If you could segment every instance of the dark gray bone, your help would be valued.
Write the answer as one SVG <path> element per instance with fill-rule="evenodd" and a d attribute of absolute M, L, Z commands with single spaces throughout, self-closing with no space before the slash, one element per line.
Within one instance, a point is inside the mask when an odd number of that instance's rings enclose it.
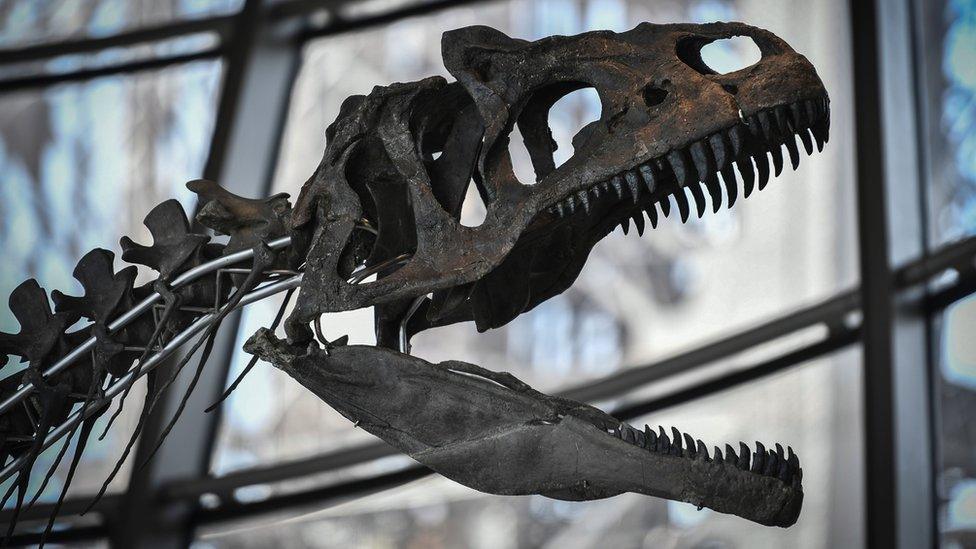
<path fill-rule="evenodd" d="M 683 501 L 772 526 L 788 526 L 796 522 L 802 502 L 798 462 L 771 471 L 756 473 L 741 469 L 733 453 L 728 460 L 710 459 L 701 440 L 694 447 L 688 434 L 685 452 L 675 455 L 649 447 L 646 436 L 592 406 L 539 393 L 508 374 L 498 374 L 470 364 L 452 361 L 437 364 L 382 348 L 366 346 L 339 346 L 326 352 L 315 345 L 289 346 L 264 328 L 247 341 L 244 350 L 276 365 L 351 421 L 444 476 L 478 490 L 499 495 L 540 494 L 564 500 L 594 500 L 630 491 Z"/>
<path fill-rule="evenodd" d="M 328 145 L 319 167 L 305 185 L 293 211 L 282 194 L 265 200 L 237 197 L 204 180 L 188 184 L 204 201 L 198 220 L 231 238 L 224 248 L 192 232 L 181 206 L 173 200 L 159 205 L 145 218 L 154 242 L 146 247 L 123 238 L 124 259 L 150 266 L 160 273 L 152 285 L 167 305 L 156 327 L 148 316 L 111 335 L 113 341 L 151 353 L 156 339 L 167 340 L 226 295 L 209 276 L 170 290 L 173 277 L 224 253 L 253 248 L 248 275 L 230 277 L 236 289 L 220 316 L 248 289 L 271 279 L 268 267 L 304 270 L 300 297 L 286 325 L 290 345 L 259 331 L 247 348 L 274 362 L 353 421 L 442 474 L 476 489 L 499 494 L 539 494 L 578 501 L 631 491 L 685 501 L 769 525 L 787 526 L 796 521 L 802 501 L 802 470 L 792 449 L 739 446 L 710 454 L 703 442 L 673 428 L 639 431 L 590 406 L 541 394 L 509 375 L 454 361 L 435 365 L 390 350 L 422 329 L 474 319 L 479 330 L 500 326 L 572 285 L 593 246 L 619 224 L 644 232 L 644 211 L 654 227 L 674 199 L 681 219 L 706 213 L 706 190 L 715 209 L 738 198 L 736 177 L 742 177 L 744 199 L 784 168 L 783 144 L 795 169 L 799 160 L 796 134 L 808 153 L 822 148 L 829 134 L 829 100 L 811 64 L 772 33 L 735 22 L 703 25 L 641 25 L 626 33 L 598 32 L 526 42 L 482 26 L 447 32 L 442 40 L 445 63 L 456 83 L 439 77 L 375 88 L 369 95 L 349 97 L 327 132 Z M 62 420 L 68 403 L 95 398 L 105 376 L 100 360 L 43 379 L 40 370 L 92 333 L 104 342 L 98 325 L 65 335 L 67 313 L 109 318 L 145 296 L 150 287 L 132 288 L 129 276 L 115 277 L 109 256 L 79 269 L 86 295 L 77 299 L 59 297 L 65 310 L 51 316 L 46 294 L 35 284 L 17 289 L 11 305 L 23 328 L 20 334 L 0 334 L 0 344 L 31 360 L 32 389 L 25 404 L 0 414 L 0 457 L 27 457 L 17 484 L 17 508 L 22 507 L 27 478 L 49 426 Z M 577 132 L 573 157 L 557 168 L 547 114 L 560 97 L 582 87 L 594 87 L 602 103 L 601 118 Z M 322 350 L 313 343 L 309 323 L 324 313 L 375 305 L 378 348 L 346 347 L 340 338 Z M 758 64 L 718 76 L 701 61 L 700 49 L 710 41 L 737 35 L 751 36 L 763 54 Z M 518 124 L 537 175 L 536 183 L 516 179 L 508 152 L 509 134 Z M 488 207 L 482 225 L 468 228 L 459 222 L 463 200 L 472 182 Z M 264 242 L 288 234 L 292 239 L 287 258 L 281 258 Z M 213 342 L 213 325 L 195 345 L 206 344 L 191 390 Z M 72 471 L 95 419 L 94 415 L 82 425 Z M 378 275 L 375 282 L 356 284 L 358 266 Z M 158 386 L 151 371 L 143 422 Z M 139 432 L 138 428 L 99 495 L 118 471 Z M 0 394 L 9 395 L 20 381 L 0 379 Z"/>

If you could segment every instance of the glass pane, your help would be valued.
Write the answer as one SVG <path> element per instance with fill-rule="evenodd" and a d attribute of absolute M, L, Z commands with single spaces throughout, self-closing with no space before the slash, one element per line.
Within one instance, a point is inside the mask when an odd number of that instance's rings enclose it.
<path fill-rule="evenodd" d="M 798 523 L 787 529 L 762 527 L 739 518 L 632 493 L 594 502 L 572 503 L 537 497 L 500 497 L 481 494 L 439 477 L 428 477 L 403 486 L 343 503 L 322 504 L 285 512 L 277 516 L 201 528 L 196 548 L 292 546 L 325 547 L 441 547 L 504 548 L 527 547 L 576 548 L 619 547 L 720 548 L 785 547 L 861 547 L 863 458 L 860 418 L 861 400 L 861 354 L 856 347 L 828 358 L 815 360 L 778 375 L 637 420 L 632 424 L 675 425 L 713 443 L 742 440 L 783 441 L 796 449 L 804 470 L 804 504 Z"/>
<path fill-rule="evenodd" d="M 192 196 L 183 183 L 199 177 L 209 148 L 221 64 L 207 61 L 131 76 L 106 77 L 86 83 L 60 86 L 49 89 L 0 96 L 0 248 L 4 258 L 0 265 L 0 294 L 5 302 L 12 289 L 32 276 L 48 291 L 59 289 L 70 295 L 81 295 L 81 288 L 71 274 L 79 258 L 97 246 L 119 252 L 118 239 L 125 234 L 142 243 L 151 239 L 141 220 L 155 204 L 176 196 L 188 207 L 193 207 Z M 127 410 L 102 442 L 91 440 L 71 487 L 74 493 L 90 493 L 98 488 L 114 464 L 134 425 L 142 396 L 136 390 L 127 400 Z M 0 331 L 17 331 L 18 324 L 6 306 L 0 308 Z M 36 471 L 47 470 L 57 454 L 57 445 L 39 458 Z M 58 476 L 46 489 L 41 501 L 55 497 L 61 490 Z M 123 488 L 128 475 L 123 471 L 116 479 L 113 489 Z M 10 361 L 2 372 L 4 378 L 21 366 Z M 33 475 L 33 490 L 39 487 L 42 475 Z M 66 474 L 68 458 L 58 471 Z M 142 272 L 142 281 L 149 280 L 149 272 Z M 115 268 L 124 266 L 119 258 Z"/>
<path fill-rule="evenodd" d="M 939 500 L 939 518 L 942 546 L 953 549 L 971 546 L 976 526 L 976 429 L 970 420 L 976 412 L 976 348 L 972 336 L 976 331 L 976 294 L 956 303 L 945 311 L 941 321 L 940 370 L 935 377 L 937 412 L 936 438 L 938 442 L 938 460 L 936 464 L 936 484 Z"/>
<path fill-rule="evenodd" d="M 926 140 L 929 167 L 928 182 L 932 239 L 936 245 L 976 233 L 976 70 L 976 3 L 956 0 L 936 0 L 918 3 L 921 14 L 918 24 L 924 45 L 920 50 L 922 63 L 921 93 L 925 101 Z"/>
<path fill-rule="evenodd" d="M 102 37 L 146 26 L 155 26 L 182 19 L 196 19 L 232 13 L 241 7 L 243 0 L 6 0 L 0 3 L 0 48 L 11 48 L 70 39 L 81 39 L 89 37 Z"/>

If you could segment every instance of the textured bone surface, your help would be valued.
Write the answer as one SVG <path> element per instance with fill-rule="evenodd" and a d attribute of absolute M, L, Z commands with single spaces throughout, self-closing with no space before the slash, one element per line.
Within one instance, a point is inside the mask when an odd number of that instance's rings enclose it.
<path fill-rule="evenodd" d="M 287 326 L 293 343 L 311 339 L 306 323 L 323 313 L 377 305 L 381 343 L 389 343 L 387 320 L 400 316 L 413 298 L 433 292 L 432 306 L 423 309 L 410 330 L 474 319 L 480 331 L 501 325 L 572 285 L 593 245 L 626 219 L 648 212 L 674 194 L 684 221 L 691 213 L 683 189 L 689 187 L 699 214 L 704 212 L 702 183 L 721 205 L 716 174 L 742 164 L 767 154 L 778 155 L 783 144 L 796 149 L 795 136 L 825 138 L 828 116 L 826 93 L 811 63 L 770 32 L 739 23 L 656 25 L 644 23 L 624 33 L 602 31 L 526 42 L 486 27 L 469 27 L 445 33 L 441 44 L 445 63 L 455 82 L 438 77 L 375 88 L 369 95 L 349 97 L 327 133 L 328 143 L 321 164 L 302 189 L 290 222 L 307 246 L 305 282 Z M 582 129 L 574 139 L 574 155 L 564 164 L 555 168 L 548 110 L 561 97 L 584 86 L 596 89 L 602 104 L 601 118 Z M 763 55 L 756 64 L 731 74 L 715 74 L 701 59 L 700 50 L 706 43 L 738 35 L 752 37 Z M 410 261 L 370 283 L 347 284 L 350 255 L 363 254 L 371 265 L 407 253 Z M 533 162 L 537 181 L 518 181 L 508 151 L 510 132 L 518 125 Z M 473 182 L 488 209 L 484 222 L 475 228 L 459 222 L 462 199 Z M 379 229 L 375 237 L 353 229 L 361 218 Z"/>
<path fill-rule="evenodd" d="M 665 447 L 634 428 L 589 405 L 540 393 L 509 375 L 492 372 L 471 364 L 453 361 L 436 364 L 390 350 L 368 346 L 338 346 L 325 351 L 314 344 L 292 347 L 263 328 L 248 341 L 244 349 L 276 365 L 351 421 L 444 476 L 481 491 L 504 495 L 540 494 L 565 500 L 593 500 L 630 491 L 684 501 L 772 526 L 789 526 L 797 520 L 802 501 L 799 464 L 791 450 L 780 464 L 755 471 L 743 466 L 733 452 L 709 456 L 703 442 L 684 433 L 687 442 L 682 449 L 681 436 L 675 429 L 674 444 Z"/>
<path fill-rule="evenodd" d="M 159 397 L 202 345 L 201 356 L 181 400 L 156 444 L 157 449 L 183 410 L 214 344 L 218 323 L 251 292 L 275 286 L 282 275 L 302 282 L 281 342 L 273 334 L 291 301 L 288 293 L 276 317 L 249 340 L 245 350 L 256 355 L 221 398 L 230 393 L 261 357 L 271 362 L 353 422 L 444 476 L 484 492 L 507 495 L 538 494 L 569 500 L 590 500 L 631 492 L 683 501 L 771 526 L 789 526 L 797 520 L 803 500 L 802 470 L 793 449 L 779 444 L 714 448 L 675 428 L 635 428 L 589 405 L 539 393 L 510 375 L 462 362 L 431 363 L 405 354 L 412 334 L 433 327 L 472 320 L 480 331 L 501 326 L 572 285 L 594 245 L 619 225 L 642 234 L 676 211 L 681 222 L 751 197 L 786 167 L 801 164 L 797 137 L 808 155 L 823 148 L 829 137 L 829 98 L 812 65 L 773 33 L 739 23 L 644 25 L 623 33 L 594 32 L 524 42 L 483 26 L 446 32 L 441 42 L 445 64 L 455 82 L 439 77 L 375 87 L 369 95 L 349 97 L 328 129 L 326 152 L 292 208 L 284 194 L 264 199 L 239 197 L 204 179 L 187 184 L 202 200 L 196 220 L 228 238 L 224 245 L 196 232 L 177 200 L 164 201 L 144 218 L 152 243 L 121 239 L 122 259 L 157 271 L 157 280 L 137 289 L 133 267 L 114 272 L 112 253 L 97 249 L 81 259 L 74 273 L 85 292 L 78 298 L 55 291 L 56 312 L 51 312 L 47 294 L 33 279 L 16 288 L 8 304 L 22 327 L 17 334 L 0 333 L 0 366 L 10 353 L 29 363 L 28 369 L 0 381 L 0 462 L 19 475 L 0 503 L 17 494 L 7 536 L 13 533 L 36 458 L 75 404 L 96 404 L 113 377 L 120 407 L 142 363 L 158 348 L 181 337 L 206 314 L 212 321 L 165 380 L 150 369 L 141 418 L 96 501 L 124 462 Z M 601 118 L 583 127 L 573 139 L 574 154 L 556 167 L 548 111 L 563 95 L 592 87 L 602 103 Z M 377 346 L 367 347 L 326 340 L 318 328 L 321 314 L 374 306 Z M 761 60 L 736 72 L 717 74 L 700 58 L 703 45 L 734 36 L 748 36 L 759 46 Z M 516 127 L 523 137 L 536 175 L 532 182 L 517 179 L 509 153 L 509 139 Z M 486 206 L 485 220 L 474 228 L 459 222 L 463 202 L 472 184 Z M 109 327 L 150 296 L 164 304 L 158 318 L 144 313 L 112 331 Z M 75 426 L 79 436 L 71 462 L 72 473 L 98 418 L 97 412 Z M 85 340 L 95 348 L 69 369 L 52 369 Z M 229 276 L 179 278 L 208 267 L 231 266 Z M 68 333 L 79 316 L 92 323 Z M 51 531 L 60 502 L 52 513 L 44 535 Z M 47 473 L 46 484 L 64 453 L 64 449 Z"/>

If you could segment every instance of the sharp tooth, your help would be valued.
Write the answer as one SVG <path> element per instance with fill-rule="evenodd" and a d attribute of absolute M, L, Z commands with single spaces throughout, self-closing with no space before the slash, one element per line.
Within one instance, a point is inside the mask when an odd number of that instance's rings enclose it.
<path fill-rule="evenodd" d="M 743 195 L 746 199 L 750 196 L 754 188 L 755 178 L 755 173 L 751 157 L 746 156 L 737 160 L 736 163 L 739 173 L 743 181 Z"/>
<path fill-rule="evenodd" d="M 620 225 L 622 229 L 624 234 L 627 235 L 629 231 L 629 218 L 625 218 L 621 221 Z"/>
<path fill-rule="evenodd" d="M 708 140 L 716 165 L 721 169 L 731 163 L 732 158 L 731 154 L 732 148 L 729 137 L 723 132 L 717 132 L 709 137 Z"/>
<path fill-rule="evenodd" d="M 672 435 L 672 454 L 677 456 L 681 456 L 683 454 L 681 438 L 681 434 L 676 428 L 672 427 L 671 429 Z"/>
<path fill-rule="evenodd" d="M 799 469 L 799 462 L 798 458 L 791 447 L 788 447 L 788 460 L 787 460 L 791 467 L 794 471 Z"/>
<path fill-rule="evenodd" d="M 719 462 L 724 462 L 724 457 L 719 447 L 715 446 L 713 449 L 713 457 L 714 461 Z"/>
<path fill-rule="evenodd" d="M 664 453 L 670 453 L 671 446 L 670 441 L 663 429 L 659 424 L 658 431 L 658 451 Z"/>
<path fill-rule="evenodd" d="M 718 212 L 722 205 L 722 192 L 720 183 L 716 174 L 711 172 L 705 180 L 705 185 L 712 199 L 713 213 Z"/>
<path fill-rule="evenodd" d="M 789 117 L 787 108 L 784 106 L 775 107 L 773 114 L 776 125 L 776 133 L 781 137 L 788 135 L 792 133 L 789 124 Z"/>
<path fill-rule="evenodd" d="M 732 154 L 734 158 L 740 158 L 748 142 L 748 134 L 741 124 L 733 127 L 728 131 L 728 136 L 732 146 Z"/>
<path fill-rule="evenodd" d="M 824 144 L 826 143 L 829 136 L 827 124 L 821 120 L 816 123 L 810 128 L 816 142 L 818 151 L 822 152 Z"/>
<path fill-rule="evenodd" d="M 670 197 L 666 195 L 661 199 L 658 203 L 661 209 L 662 214 L 666 219 L 670 214 L 670 208 L 671 204 L 670 201 Z"/>
<path fill-rule="evenodd" d="M 622 439 L 627 442 L 632 443 L 636 442 L 636 438 L 635 435 L 630 428 L 621 424 L 620 430 Z"/>
<path fill-rule="evenodd" d="M 656 228 L 658 223 L 658 217 L 655 205 L 653 203 L 643 209 L 646 212 L 651 223 L 652 228 Z"/>
<path fill-rule="evenodd" d="M 800 138 L 805 150 L 808 155 L 812 155 L 813 151 L 813 143 L 808 129 L 804 128 L 799 132 Z"/>
<path fill-rule="evenodd" d="M 639 235 L 642 236 L 645 228 L 645 225 L 643 215 L 639 212 L 632 214 L 632 218 L 635 226 Z"/>
<path fill-rule="evenodd" d="M 632 430 L 635 436 L 635 444 L 643 448 L 644 448 L 646 444 L 645 437 L 643 432 L 635 429 Z"/>
<path fill-rule="evenodd" d="M 684 189 L 679 187 L 674 193 L 673 195 L 678 206 L 680 217 L 683 223 L 686 222 L 690 214 L 690 210 L 687 198 Z"/>
<path fill-rule="evenodd" d="M 592 186 L 588 192 L 592 193 L 594 198 L 599 198 L 601 190 L 599 184 Z"/>
<path fill-rule="evenodd" d="M 695 182 L 686 187 L 690 190 L 696 205 L 696 210 L 699 218 L 703 217 L 704 213 L 706 210 L 706 205 L 704 195 L 700 183 Z"/>
<path fill-rule="evenodd" d="M 671 151 L 668 155 L 668 160 L 679 185 L 686 186 L 692 184 L 695 180 L 689 160 L 685 151 L 679 149 Z"/>
<path fill-rule="evenodd" d="M 769 151 L 771 155 L 773 163 L 774 169 L 774 175 L 778 177 L 782 173 L 783 165 L 783 159 L 781 147 L 780 145 L 773 145 Z"/>
<path fill-rule="evenodd" d="M 644 164 L 639 167 L 639 171 L 645 184 L 647 188 L 649 193 L 653 194 L 657 187 L 656 179 L 653 172 L 651 166 L 647 164 Z"/>
<path fill-rule="evenodd" d="M 564 200 L 565 208 L 568 210 L 569 214 L 574 214 L 576 209 L 575 198 L 571 195 Z"/>
<path fill-rule="evenodd" d="M 774 476 L 778 471 L 779 466 L 779 462 L 777 454 L 771 450 L 768 450 L 766 458 L 766 462 L 763 469 L 763 474 L 767 476 Z"/>
<path fill-rule="evenodd" d="M 810 125 L 817 121 L 819 117 L 819 113 L 817 109 L 815 100 L 810 99 L 803 101 L 803 107 L 806 114 L 807 125 Z"/>
<path fill-rule="evenodd" d="M 625 174 L 625 179 L 632 195 L 633 202 L 636 204 L 638 201 L 640 185 L 639 180 L 637 174 L 633 171 L 626 171 Z"/>
<path fill-rule="evenodd" d="M 805 127 L 809 124 L 806 119 L 806 114 L 805 110 L 800 102 L 795 102 L 789 105 L 789 110 L 794 128 L 800 129 Z"/>
<path fill-rule="evenodd" d="M 558 202 L 555 207 L 557 211 L 558 216 L 561 218 L 565 216 L 566 214 L 564 210 L 564 206 L 562 202 Z"/>
<path fill-rule="evenodd" d="M 746 471 L 750 470 L 750 449 L 745 443 L 740 441 L 740 451 L 737 466 L 742 470 Z"/>
<path fill-rule="evenodd" d="M 757 441 L 757 450 L 753 454 L 751 472 L 756 473 L 762 473 L 765 464 L 766 456 L 766 451 L 763 445 Z"/>
<path fill-rule="evenodd" d="M 689 434 L 685 433 L 684 438 L 686 454 L 694 458 L 696 451 L 696 445 L 694 440 Z"/>
<path fill-rule="evenodd" d="M 738 462 L 738 457 L 735 452 L 731 445 L 726 444 L 725 450 L 726 448 L 725 457 L 727 462 L 734 464 Z"/>
<path fill-rule="evenodd" d="M 764 189 L 768 183 L 770 174 L 769 169 L 768 158 L 765 152 L 758 152 L 753 158 L 757 170 L 758 188 L 760 191 Z"/>
<path fill-rule="evenodd" d="M 649 425 L 645 424 L 644 436 L 646 441 L 646 448 L 650 450 L 657 450 L 657 435 L 654 431 L 650 429 Z"/>
<path fill-rule="evenodd" d="M 699 438 L 696 442 L 696 459 L 702 459 L 706 461 L 710 461 L 711 459 L 708 453 L 707 447 L 705 445 Z"/>
<path fill-rule="evenodd" d="M 771 115 L 768 111 L 762 111 L 757 115 L 763 138 L 767 143 L 773 143 L 775 140 L 774 122 Z"/>
<path fill-rule="evenodd" d="M 601 187 L 603 191 L 609 192 L 610 188 L 610 184 L 609 180 L 604 180 L 599 184 Z"/>
<path fill-rule="evenodd" d="M 786 139 L 784 143 L 787 149 L 792 167 L 794 171 L 798 168 L 800 162 L 798 149 L 796 143 L 794 135 L 789 135 Z"/>
<path fill-rule="evenodd" d="M 784 448 L 782 447 L 780 443 L 776 443 L 775 445 L 775 449 L 778 457 L 780 461 L 785 461 L 786 459 Z"/>
<path fill-rule="evenodd" d="M 714 157 L 712 155 L 710 146 L 705 141 L 697 141 L 690 146 L 690 154 L 698 174 L 698 180 L 703 181 L 711 174 L 716 171 L 716 165 Z"/>
<path fill-rule="evenodd" d="M 622 176 L 616 175 L 611 179 L 611 184 L 615 191 L 617 195 L 618 199 L 622 199 L 623 195 L 624 187 L 623 189 L 624 182 Z"/>
<path fill-rule="evenodd" d="M 585 189 L 576 193 L 583 207 L 584 211 L 588 214 L 590 210 L 589 211 L 590 206 L 588 193 Z"/>
<path fill-rule="evenodd" d="M 747 121 L 747 127 L 752 137 L 758 139 L 763 139 L 763 131 L 761 122 L 758 114 L 750 117 Z"/>
<path fill-rule="evenodd" d="M 722 176 L 722 180 L 724 184 L 728 198 L 728 207 L 731 208 L 737 199 L 738 188 L 733 165 L 729 164 L 723 168 L 721 172 Z"/>
<path fill-rule="evenodd" d="M 777 477 L 783 482 L 787 484 L 791 482 L 792 476 L 790 468 L 787 462 L 780 460 L 778 469 L 777 473 Z"/>

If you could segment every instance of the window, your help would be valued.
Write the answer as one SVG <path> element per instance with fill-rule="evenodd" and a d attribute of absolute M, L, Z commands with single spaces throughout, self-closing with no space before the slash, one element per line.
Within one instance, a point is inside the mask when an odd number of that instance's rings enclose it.
<path fill-rule="evenodd" d="M 768 529 L 694 507 L 630 494 L 580 505 L 537 497 L 504 498 L 481 494 L 434 475 L 353 425 L 273 366 L 260 362 L 216 414 L 201 411 L 249 362 L 240 345 L 278 311 L 282 296 L 249 305 L 225 330 L 198 390 L 161 459 L 145 470 L 127 465 L 112 485 L 106 512 L 77 516 L 112 466 L 130 432 L 140 394 L 130 395 L 120 426 L 90 446 L 59 522 L 55 540 L 121 548 L 155 542 L 198 547 L 395 545 L 494 546 L 858 547 L 878 530 L 875 510 L 892 506 L 865 489 L 890 448 L 870 448 L 874 365 L 868 360 L 880 339 L 872 302 L 864 312 L 859 287 L 890 281 L 896 329 L 918 327 L 911 342 L 932 380 L 890 394 L 898 412 L 907 391 L 934 432 L 920 447 L 931 448 L 932 468 L 911 473 L 931 481 L 933 516 L 917 515 L 910 522 L 948 548 L 970 546 L 976 521 L 976 461 L 968 419 L 975 387 L 972 349 L 976 187 L 973 65 L 976 11 L 965 1 L 771 2 L 760 0 L 538 0 L 318 2 L 314 0 L 6 1 L 0 8 L 0 295 L 32 275 L 46 288 L 78 292 L 70 272 L 81 255 L 94 246 L 113 249 L 122 234 L 146 242 L 142 219 L 152 206 L 172 196 L 194 209 L 185 181 L 206 175 L 241 195 L 296 194 L 322 158 L 326 127 L 336 117 L 343 99 L 381 85 L 446 74 L 440 55 L 441 32 L 468 25 L 488 25 L 525 40 L 602 28 L 623 32 L 638 23 L 737 20 L 772 30 L 811 60 L 831 95 L 831 144 L 735 207 L 682 224 L 675 214 L 641 237 L 618 230 L 597 245 L 573 287 L 501 328 L 480 334 L 468 323 L 424 332 L 414 339 L 413 353 L 431 361 L 463 360 L 515 374 L 539 389 L 592 402 L 634 424 L 674 425 L 710 443 L 754 439 L 792 444 L 804 463 L 806 500 L 799 524 L 789 529 Z M 863 113 L 884 102 L 863 74 L 893 57 L 856 47 L 875 24 L 883 37 L 899 29 L 907 53 L 894 61 L 915 93 L 902 107 L 918 111 L 918 132 L 876 127 Z M 904 209 L 888 213 L 887 228 L 925 227 L 923 242 L 893 265 L 858 266 L 860 254 L 886 220 L 873 219 L 856 191 L 875 182 Z M 918 159 L 920 186 L 900 172 L 865 183 L 856 168 L 877 160 L 861 153 L 855 135 L 879 144 L 900 130 L 908 148 L 886 152 Z M 550 118 L 561 161 L 571 155 L 573 135 L 602 108 L 594 90 L 582 89 L 555 106 Z M 325 316 L 324 335 L 370 345 L 374 340 L 371 310 Z M 720 71 L 751 63 L 753 52 L 733 40 L 714 43 L 709 61 Z M 63 463 L 34 511 L 41 518 L 67 467 Z M 526 155 L 514 156 L 516 174 L 534 173 Z M 7 308 L 0 306 L 0 331 L 17 328 Z M 17 541 L 36 544 L 36 520 Z M 480 203 L 465 205 L 467 218 L 478 218 Z M 57 446 L 42 456 L 37 470 L 52 462 Z M 10 362 L 3 377 L 22 367 Z"/>

